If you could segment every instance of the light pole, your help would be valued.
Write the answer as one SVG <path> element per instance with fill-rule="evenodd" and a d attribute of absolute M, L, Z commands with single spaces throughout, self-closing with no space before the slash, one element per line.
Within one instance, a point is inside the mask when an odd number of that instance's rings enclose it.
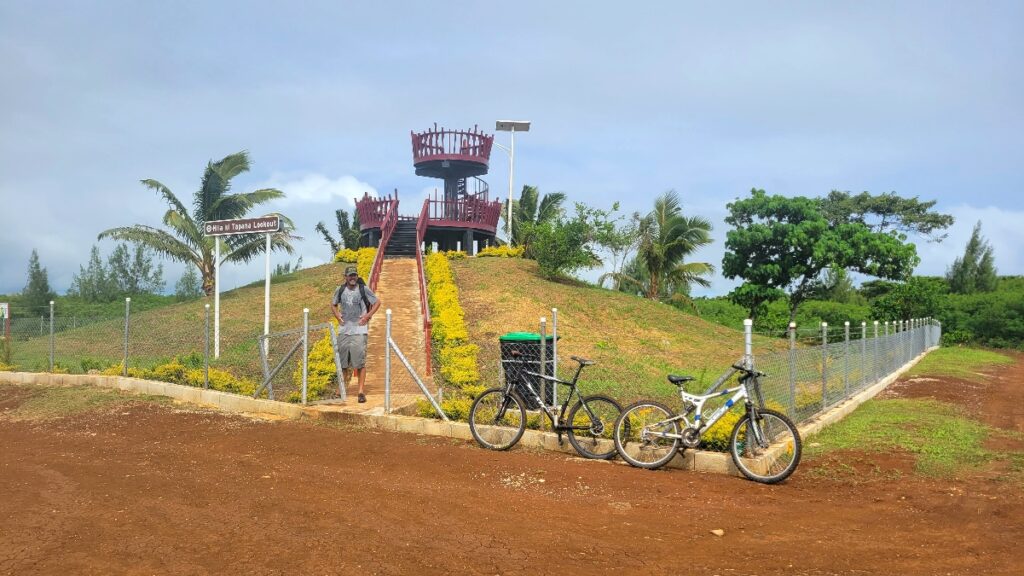
<path fill-rule="evenodd" d="M 514 137 L 516 132 L 529 132 L 531 121 L 507 121 L 496 121 L 496 131 L 509 131 L 511 134 L 510 148 L 506 149 L 503 145 L 496 144 L 501 148 L 507 151 L 510 157 L 509 186 L 508 202 L 507 225 L 507 234 L 510 247 L 512 243 L 512 234 L 511 230 L 512 212 L 513 179 L 514 175 Z"/>

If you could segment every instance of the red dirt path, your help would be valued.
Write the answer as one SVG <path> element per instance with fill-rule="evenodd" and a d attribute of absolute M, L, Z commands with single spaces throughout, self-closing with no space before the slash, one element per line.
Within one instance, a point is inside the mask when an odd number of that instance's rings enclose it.
<path fill-rule="evenodd" d="M 734 478 L 679 471 L 646 472 L 621 465 L 528 451 L 489 453 L 466 442 L 290 422 L 271 423 L 138 401 L 59 420 L 32 422 L 4 420 L 3 412 L 19 405 L 27 390 L 0 386 L 0 574 L 334 574 L 478 574 L 635 573 L 660 574 L 1019 574 L 1024 561 L 1024 500 L 1017 482 L 994 479 L 993 473 L 948 480 L 888 476 L 885 471 L 911 469 L 907 456 L 848 454 L 846 462 L 865 470 L 879 465 L 883 471 L 857 483 L 810 473 L 823 462 L 808 461 L 786 484 L 768 487 Z M 1024 403 L 1024 363 L 1019 360 L 998 384 L 1005 404 Z M 926 396 L 928 383 L 940 390 L 957 383 L 916 382 L 902 388 Z M 1001 422 L 984 402 L 977 409 L 995 424 L 1011 428 L 1020 421 Z M 723 538 L 708 531 L 723 528 Z"/>

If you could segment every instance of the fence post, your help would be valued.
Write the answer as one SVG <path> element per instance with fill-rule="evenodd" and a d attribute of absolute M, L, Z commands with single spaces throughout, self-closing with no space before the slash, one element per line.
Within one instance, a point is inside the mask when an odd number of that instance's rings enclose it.
<path fill-rule="evenodd" d="M 866 339 L 866 321 L 862 321 L 861 324 L 862 331 L 861 338 L 861 344 L 862 350 L 861 354 L 862 358 L 862 388 L 866 386 L 868 381 L 867 372 Z M 876 348 L 877 346 L 877 340 L 876 342 Z"/>
<path fill-rule="evenodd" d="M 744 327 L 744 366 L 749 369 L 754 369 L 754 364 L 752 350 L 752 319 L 748 318 L 743 321 Z"/>
<path fill-rule="evenodd" d="M 796 357 L 796 322 L 790 322 L 788 327 L 789 335 L 789 381 L 790 403 L 790 416 L 796 419 L 796 403 L 795 399 L 796 393 L 796 369 L 795 365 Z"/>
<path fill-rule="evenodd" d="M 125 301 L 125 316 L 124 329 L 123 352 L 123 377 L 128 375 L 129 334 L 130 314 L 130 304 L 131 298 L 126 296 Z"/>
<path fill-rule="evenodd" d="M 844 321 L 844 371 L 843 375 L 844 397 L 849 397 L 849 368 L 850 322 L 848 321 Z"/>
<path fill-rule="evenodd" d="M 303 349 L 302 366 L 302 403 L 303 405 L 307 404 L 308 366 L 308 337 L 309 315 L 309 308 L 303 308 L 303 326 L 302 345 Z"/>
<path fill-rule="evenodd" d="M 547 376 L 547 358 L 546 317 L 540 317 L 540 352 L 539 356 L 540 360 L 540 368 L 537 373 Z M 547 404 L 547 400 L 545 392 L 549 383 L 542 378 L 538 378 L 537 382 L 538 386 L 538 393 L 541 399 L 542 405 Z M 539 418 L 539 429 L 544 431 L 544 418 Z M 549 384 L 553 386 L 553 383 Z"/>
<path fill-rule="evenodd" d="M 558 312 L 557 308 L 551 308 L 552 318 L 552 336 L 553 340 L 552 359 L 552 376 L 558 378 Z M 557 406 L 558 402 L 557 397 L 558 387 L 552 382 L 552 404 Z"/>
<path fill-rule="evenodd" d="M 874 355 L 875 377 L 875 381 L 879 381 L 882 377 L 882 375 L 879 364 L 879 344 L 878 335 L 879 321 L 875 320 L 873 323 L 874 345 Z"/>
<path fill-rule="evenodd" d="M 204 337 L 204 389 L 209 389 L 209 367 L 210 345 L 210 305 L 205 303 L 204 308 L 205 312 Z"/>
<path fill-rule="evenodd" d="M 54 367 L 54 301 L 49 301 L 49 371 L 53 373 Z"/>
<path fill-rule="evenodd" d="M 392 311 L 389 307 L 386 311 L 386 329 L 385 352 L 385 413 L 390 414 L 391 410 L 390 394 L 391 390 L 391 338 L 392 316 Z"/>
<path fill-rule="evenodd" d="M 827 371 L 828 351 L 827 322 L 821 322 L 822 346 L 822 409 L 824 410 L 827 406 Z"/>

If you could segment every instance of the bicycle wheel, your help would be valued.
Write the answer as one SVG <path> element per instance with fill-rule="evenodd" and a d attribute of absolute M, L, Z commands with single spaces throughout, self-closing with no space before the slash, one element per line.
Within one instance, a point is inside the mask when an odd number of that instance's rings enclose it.
<path fill-rule="evenodd" d="M 568 416 L 568 422 L 572 427 L 568 432 L 569 442 L 582 457 L 593 459 L 611 459 L 616 453 L 612 436 L 615 423 L 623 410 L 616 401 L 606 396 L 595 395 L 583 398 L 574 405 Z"/>
<path fill-rule="evenodd" d="M 471 432 L 475 440 L 484 448 L 495 450 L 506 450 L 514 446 L 521 439 L 526 427 L 526 415 L 523 402 L 516 394 L 506 394 L 504 388 L 491 388 L 480 394 L 473 403 L 470 410 L 469 421 Z"/>
<path fill-rule="evenodd" d="M 651 401 L 640 401 L 626 408 L 615 423 L 614 438 L 616 450 L 625 461 L 634 466 L 649 469 L 656 469 L 666 464 L 673 458 L 680 446 L 680 430 L 678 420 L 668 420 L 675 416 L 672 410 L 662 404 Z M 675 437 L 663 437 L 658 434 L 671 434 Z"/>
<path fill-rule="evenodd" d="M 770 409 L 759 409 L 757 422 L 752 421 L 750 414 L 744 415 L 737 423 L 732 432 L 730 439 L 730 450 L 734 464 L 748 479 L 762 483 L 771 484 L 779 482 L 791 475 L 799 463 L 802 452 L 802 442 L 796 427 L 786 415 Z M 755 440 L 754 428 L 755 424 L 760 433 L 761 440 Z"/>

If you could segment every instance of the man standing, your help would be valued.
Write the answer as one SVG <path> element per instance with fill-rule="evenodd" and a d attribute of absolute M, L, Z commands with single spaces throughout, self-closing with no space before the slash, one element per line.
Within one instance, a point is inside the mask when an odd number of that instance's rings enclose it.
<path fill-rule="evenodd" d="M 367 402 L 364 390 L 366 353 L 368 337 L 368 322 L 380 306 L 379 300 L 359 276 L 355 266 L 348 266 L 345 270 L 345 283 L 337 288 L 332 299 L 332 310 L 339 323 L 339 331 L 336 344 L 347 389 L 352 370 L 358 380 L 358 403 Z"/>

